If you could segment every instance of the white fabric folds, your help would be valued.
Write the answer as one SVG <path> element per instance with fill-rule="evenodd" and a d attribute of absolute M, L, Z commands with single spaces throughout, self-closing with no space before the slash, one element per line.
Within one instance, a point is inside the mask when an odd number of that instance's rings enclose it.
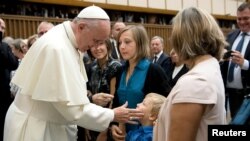
<path fill-rule="evenodd" d="M 17 71 L 11 83 L 17 84 L 21 89 L 21 93 L 25 95 L 30 95 L 32 99 L 45 101 L 56 102 L 68 102 L 68 105 L 79 105 L 89 103 L 89 101 L 86 96 L 84 97 L 80 95 L 86 94 L 86 86 L 87 78 L 84 66 L 81 58 L 79 53 L 74 45 L 76 45 L 76 42 L 74 38 L 73 32 L 68 21 L 60 26 L 54 27 L 57 32 L 47 32 L 48 36 L 43 36 L 35 42 L 34 46 L 30 49 L 24 58 Z M 67 30 L 67 32 L 61 29 L 63 28 Z M 70 40 L 67 38 L 71 37 Z"/>

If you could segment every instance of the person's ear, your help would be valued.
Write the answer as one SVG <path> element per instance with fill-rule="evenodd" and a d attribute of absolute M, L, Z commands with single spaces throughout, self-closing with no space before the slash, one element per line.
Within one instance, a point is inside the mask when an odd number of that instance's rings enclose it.
<path fill-rule="evenodd" d="M 151 121 L 155 121 L 156 120 L 158 116 L 156 114 L 152 114 L 152 112 L 149 117 L 150 122 Z"/>

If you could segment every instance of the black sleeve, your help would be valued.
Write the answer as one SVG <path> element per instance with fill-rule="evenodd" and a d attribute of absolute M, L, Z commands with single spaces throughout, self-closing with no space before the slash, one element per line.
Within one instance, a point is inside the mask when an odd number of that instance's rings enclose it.
<path fill-rule="evenodd" d="M 159 66 L 155 64 L 151 63 L 148 71 L 146 81 L 145 79 L 144 91 L 145 95 L 151 92 L 157 93 L 163 95 L 167 97 L 171 89 L 171 88 L 168 82 L 168 78 L 163 69 Z"/>
<path fill-rule="evenodd" d="M 7 69 L 11 71 L 12 70 L 13 70 L 17 69 L 18 65 L 18 61 L 17 57 L 15 57 L 7 43 L 2 42 L 1 44 L 0 42 L 0 66 Z"/>
<path fill-rule="evenodd" d="M 169 57 L 162 62 L 162 67 L 164 71 L 168 78 L 172 76 L 170 76 L 171 74 L 171 70 L 172 62 L 170 57 Z"/>

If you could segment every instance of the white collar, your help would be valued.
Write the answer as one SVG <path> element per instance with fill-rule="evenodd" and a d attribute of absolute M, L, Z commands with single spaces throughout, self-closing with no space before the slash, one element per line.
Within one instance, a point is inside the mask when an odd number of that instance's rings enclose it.
<path fill-rule="evenodd" d="M 160 57 L 163 52 L 162 50 L 161 52 L 158 52 L 160 53 L 153 55 L 156 56 L 158 57 L 156 58 L 160 58 Z"/>

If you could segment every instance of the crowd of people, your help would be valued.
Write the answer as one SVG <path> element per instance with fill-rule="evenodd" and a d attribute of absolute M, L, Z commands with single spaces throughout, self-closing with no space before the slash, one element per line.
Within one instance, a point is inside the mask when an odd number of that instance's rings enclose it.
<path fill-rule="evenodd" d="M 226 118 L 226 112 L 230 112 L 232 119 L 237 116 L 237 112 L 243 102 L 245 96 L 249 94 L 250 78 L 249 54 L 250 26 L 250 3 L 242 3 L 237 10 L 237 23 L 239 28 L 225 37 L 215 19 L 207 12 L 199 8 L 191 7 L 181 10 L 172 20 L 172 32 L 170 40 L 172 47 L 170 53 L 164 52 L 164 39 L 157 35 L 149 39 L 146 29 L 141 25 L 127 25 L 119 20 L 111 26 L 110 18 L 104 10 L 97 6 L 90 6 L 85 8 L 71 21 L 66 21 L 57 25 L 44 21 L 38 25 L 37 33 L 26 39 L 6 37 L 2 40 L 6 26 L 4 21 L 0 19 L 1 44 L 0 49 L 0 77 L 1 105 L 1 138 L 6 141 L 46 140 L 75 141 L 162 141 L 168 140 L 207 141 L 208 125 L 219 124 L 225 125 L 230 123 L 230 119 Z M 229 57 L 223 58 L 224 50 L 230 50 Z"/>

